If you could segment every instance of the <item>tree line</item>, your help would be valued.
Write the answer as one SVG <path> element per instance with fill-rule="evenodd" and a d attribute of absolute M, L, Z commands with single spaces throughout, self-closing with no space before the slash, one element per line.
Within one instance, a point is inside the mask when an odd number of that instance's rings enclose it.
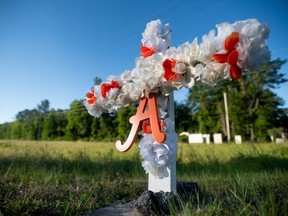
<path fill-rule="evenodd" d="M 227 135 L 227 130 L 225 122 L 225 113 L 223 97 L 223 92 L 227 93 L 231 136 L 240 135 L 247 141 L 264 141 L 268 139 L 270 135 L 278 135 L 282 132 L 287 132 L 288 128 L 288 108 L 281 108 L 284 104 L 283 100 L 272 91 L 287 81 L 284 74 L 279 72 L 281 68 L 286 62 L 286 60 L 277 59 L 272 61 L 259 71 L 246 72 L 240 80 L 223 80 L 213 87 L 206 85 L 194 86 L 189 92 L 187 99 L 181 103 L 175 103 L 175 126 L 178 133 L 185 131 L 192 133 L 222 133 L 225 138 Z M 68 140 L 113 141 L 120 139 L 125 140 L 130 130 L 131 126 L 129 122 L 129 118 L 136 113 L 137 105 L 121 109 L 116 113 L 105 113 L 99 118 L 95 118 L 89 115 L 84 106 L 82 100 L 74 100 L 70 105 L 69 109 L 65 110 L 50 108 L 50 104 L 48 100 L 43 100 L 37 107 L 31 110 L 27 109 L 19 112 L 16 116 L 16 120 L 12 122 L 6 123 L 0 125 L 0 139 L 44 140 Z M 94 83 L 100 83 L 99 78 L 95 78 Z"/>

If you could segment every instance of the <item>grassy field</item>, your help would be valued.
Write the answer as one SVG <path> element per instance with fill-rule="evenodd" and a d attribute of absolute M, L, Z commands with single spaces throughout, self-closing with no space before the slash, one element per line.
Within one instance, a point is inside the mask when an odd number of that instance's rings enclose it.
<path fill-rule="evenodd" d="M 136 144 L 128 153 L 119 153 L 112 143 L 62 142 L 4 141 L 0 141 L 0 215 L 77 215 L 86 214 L 93 210 L 113 203 L 117 201 L 128 202 L 140 196 L 143 191 L 147 189 L 147 177 L 141 166 L 141 158 Z M 203 196 L 201 200 L 182 203 L 181 215 L 288 215 L 288 143 L 282 144 L 253 144 L 191 145 L 180 143 L 177 158 L 177 180 L 195 182 L 199 185 Z M 179 214 L 176 209 L 173 214 Z"/>

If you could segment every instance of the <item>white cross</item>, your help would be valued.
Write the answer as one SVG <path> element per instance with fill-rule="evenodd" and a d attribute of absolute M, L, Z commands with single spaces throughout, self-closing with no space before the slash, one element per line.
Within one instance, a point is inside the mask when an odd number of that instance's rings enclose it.
<path fill-rule="evenodd" d="M 140 154 L 148 156 L 148 160 L 144 159 L 143 167 L 149 172 L 149 181 L 148 189 L 154 192 L 162 191 L 167 192 L 176 191 L 176 163 L 177 141 L 172 137 L 175 133 L 174 101 L 173 90 L 183 87 L 191 88 L 195 84 L 202 83 L 214 85 L 219 78 L 241 79 L 242 69 L 253 71 L 261 68 L 270 60 L 270 53 L 265 42 L 268 36 L 269 30 L 267 26 L 260 23 L 255 19 L 242 20 L 232 24 L 224 23 L 217 26 L 218 30 L 218 36 L 212 31 L 207 35 L 203 36 L 201 45 L 195 40 L 191 43 L 185 43 L 177 48 L 174 47 L 170 48 L 170 33 L 169 24 L 163 25 L 160 20 L 153 21 L 147 24 L 141 43 L 141 53 L 142 57 L 137 59 L 136 67 L 131 71 L 126 71 L 119 77 L 114 77 L 110 78 L 109 82 L 96 85 L 87 96 L 85 105 L 89 113 L 97 118 L 104 112 L 109 112 L 128 105 L 140 100 L 140 103 L 136 115 L 130 118 L 132 126 L 128 139 L 124 144 L 120 141 L 115 142 L 117 149 L 121 151 L 126 151 L 130 148 L 134 141 L 143 119 L 150 121 L 153 137 L 145 135 L 142 140 L 146 141 L 140 145 Z M 168 95 L 168 105 L 160 105 L 159 112 L 164 123 L 164 128 L 159 127 L 158 117 L 148 117 L 155 114 L 155 91 L 159 102 L 160 96 Z M 165 168 L 165 174 L 157 174 L 161 168 Z M 152 105 L 146 113 L 145 108 L 147 103 Z M 159 156 L 159 147 L 161 152 L 165 152 L 164 158 Z M 163 108 L 168 110 L 168 119 L 163 112 Z M 169 124 L 168 125 L 165 132 L 165 124 Z"/>
<path fill-rule="evenodd" d="M 155 176 L 150 173 L 148 175 L 148 190 L 149 190 L 153 192 L 161 192 L 159 191 L 168 192 L 172 192 L 172 191 L 176 192 L 176 152 L 172 159 L 171 163 L 168 168 L 168 176 L 161 179 L 157 178 L 155 178 Z M 171 125 L 175 125 L 175 120 L 174 101 L 174 94 L 173 92 L 169 94 L 168 103 L 168 117 L 173 124 Z M 170 127 L 168 132 L 175 132 L 175 127 Z"/>

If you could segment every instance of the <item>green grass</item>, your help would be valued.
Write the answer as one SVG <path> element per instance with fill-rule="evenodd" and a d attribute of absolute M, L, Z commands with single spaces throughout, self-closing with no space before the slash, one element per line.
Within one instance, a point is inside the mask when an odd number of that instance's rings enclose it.
<path fill-rule="evenodd" d="M 113 143 L 63 142 L 7 141 L 0 141 L 0 215 L 80 215 L 113 203 L 119 200 L 127 202 L 140 196 L 143 191 L 147 189 L 147 177 L 141 165 L 141 158 L 136 144 L 126 153 L 118 152 Z M 177 179 L 183 181 L 197 182 L 201 189 L 202 195 L 197 202 L 192 200 L 182 204 L 180 215 L 288 215 L 288 144 L 253 144 L 191 145 L 180 143 L 177 158 Z M 171 212 L 175 215 L 179 213 L 179 209 L 171 207 Z"/>

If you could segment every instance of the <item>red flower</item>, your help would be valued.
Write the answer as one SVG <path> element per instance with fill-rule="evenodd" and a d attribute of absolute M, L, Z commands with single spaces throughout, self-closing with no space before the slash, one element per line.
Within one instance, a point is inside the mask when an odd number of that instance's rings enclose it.
<path fill-rule="evenodd" d="M 140 52 L 141 56 L 143 56 L 145 58 L 150 56 L 154 54 L 155 53 L 155 49 L 157 48 L 153 47 L 147 47 L 141 44 Z"/>
<path fill-rule="evenodd" d="M 86 100 L 89 105 L 95 104 L 97 100 L 96 96 L 94 94 L 95 91 L 93 87 L 91 91 L 92 92 L 87 93 L 86 95 L 87 99 Z"/>
<path fill-rule="evenodd" d="M 230 64 L 230 77 L 233 79 L 240 79 L 242 75 L 242 71 L 240 67 L 238 67 L 237 63 L 238 57 L 238 53 L 236 49 L 235 50 L 235 46 L 239 41 L 239 33 L 237 32 L 233 32 L 226 38 L 225 43 L 225 48 L 227 51 L 227 53 L 225 54 L 213 54 L 212 57 L 213 60 L 219 63 L 226 63 Z"/>
<path fill-rule="evenodd" d="M 162 65 L 164 68 L 165 73 L 164 76 L 167 81 L 174 80 L 177 78 L 177 73 L 174 72 L 174 68 L 175 68 L 177 62 L 176 61 L 172 59 L 173 60 L 166 59 L 162 64 Z"/>
<path fill-rule="evenodd" d="M 121 86 L 116 81 L 112 81 L 111 84 L 107 83 L 103 83 L 101 86 L 101 94 L 103 98 L 107 98 L 107 93 L 113 88 L 121 89 Z"/>

